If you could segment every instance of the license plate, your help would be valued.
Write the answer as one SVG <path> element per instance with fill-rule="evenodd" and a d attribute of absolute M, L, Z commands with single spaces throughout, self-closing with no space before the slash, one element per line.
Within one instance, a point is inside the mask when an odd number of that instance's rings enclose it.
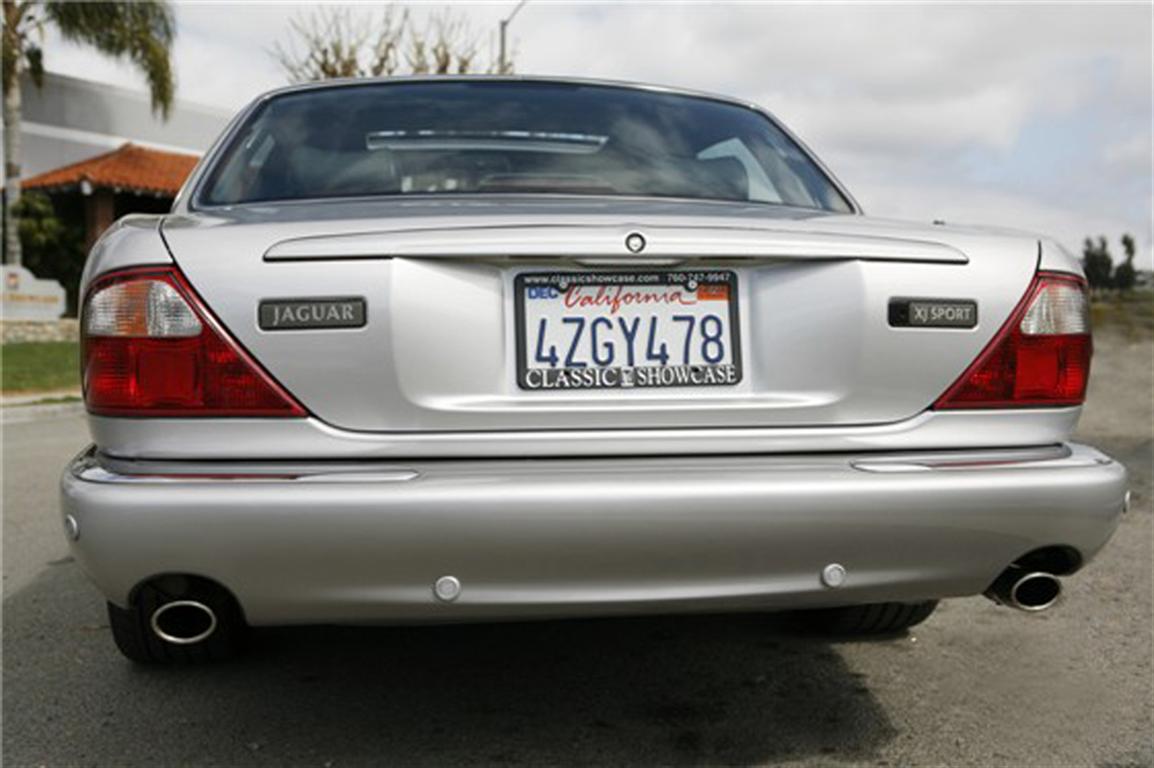
<path fill-rule="evenodd" d="M 728 386 L 738 384 L 742 378 L 738 324 L 737 275 L 730 270 L 670 272 L 612 272 L 525 273 L 515 277 L 517 364 L 518 385 L 525 390 L 559 390 Z"/>

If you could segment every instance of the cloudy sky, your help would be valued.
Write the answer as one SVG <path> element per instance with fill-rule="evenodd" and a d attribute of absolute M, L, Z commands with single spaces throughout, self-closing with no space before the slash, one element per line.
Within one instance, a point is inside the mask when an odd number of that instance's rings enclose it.
<path fill-rule="evenodd" d="M 1006 225 L 1050 233 L 1075 250 L 1085 235 L 1135 233 L 1142 251 L 1140 265 L 1152 265 L 1152 4 L 966 3 L 871 4 L 571 3 L 530 0 L 510 27 L 518 72 L 639 80 L 720 92 L 753 100 L 769 108 L 815 149 L 872 215 Z M 286 82 L 268 49 L 288 36 L 288 22 L 312 6 L 277 3 L 177 3 L 178 39 L 175 50 L 179 99 L 235 110 L 260 91 Z M 53 71 L 135 87 L 140 81 L 130 69 L 48 37 L 46 66 Z M 455 8 L 472 23 L 485 63 L 491 57 L 497 23 L 516 3 L 458 3 Z M 379 4 L 352 7 L 352 14 L 372 19 Z M 413 4 L 418 19 L 434 6 Z"/>

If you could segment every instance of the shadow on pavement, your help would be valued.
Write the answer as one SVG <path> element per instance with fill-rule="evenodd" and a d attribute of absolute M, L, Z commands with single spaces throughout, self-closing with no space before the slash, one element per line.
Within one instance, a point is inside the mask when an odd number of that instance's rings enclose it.
<path fill-rule="evenodd" d="M 263 630 L 256 634 L 254 651 L 242 661 L 215 667 L 152 669 L 134 667 L 117 656 L 106 628 L 101 602 L 73 564 L 51 569 L 5 602 L 4 752 L 7 764 L 294 764 L 343 766 L 365 764 L 749 763 L 809 757 L 869 760 L 896 732 L 862 680 L 828 644 L 795 633 L 786 619 L 751 615 L 630 619 L 418 628 L 310 628 Z"/>

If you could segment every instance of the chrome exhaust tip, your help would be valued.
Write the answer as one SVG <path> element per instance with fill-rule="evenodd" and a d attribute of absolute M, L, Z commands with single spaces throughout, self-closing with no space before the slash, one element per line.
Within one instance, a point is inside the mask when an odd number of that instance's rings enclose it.
<path fill-rule="evenodd" d="M 985 594 L 995 602 L 1028 612 L 1040 612 L 1052 607 L 1059 599 L 1062 589 L 1060 580 L 1053 574 L 1041 571 L 1028 572 L 1015 566 L 1011 566 L 997 579 Z"/>
<path fill-rule="evenodd" d="M 1061 595 L 1062 587 L 1058 578 L 1051 574 L 1044 572 L 1031 572 L 1019 578 L 1011 588 L 1009 596 L 1011 605 L 1021 610 L 1036 612 L 1045 610 L 1053 606 Z"/>
<path fill-rule="evenodd" d="M 178 600 L 164 603 L 154 611 L 150 618 L 150 626 L 155 635 L 166 642 L 179 645 L 190 645 L 204 641 L 216 631 L 218 623 L 216 613 L 207 605 L 195 600 Z"/>

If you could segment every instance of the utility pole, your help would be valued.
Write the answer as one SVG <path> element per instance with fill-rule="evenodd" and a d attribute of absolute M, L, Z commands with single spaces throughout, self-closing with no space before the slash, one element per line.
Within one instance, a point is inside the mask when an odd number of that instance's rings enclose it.
<path fill-rule="evenodd" d="M 520 0 L 509 16 L 500 20 L 499 25 L 499 51 L 498 74 L 508 74 L 512 68 L 507 59 L 506 34 L 508 26 L 528 0 Z"/>

